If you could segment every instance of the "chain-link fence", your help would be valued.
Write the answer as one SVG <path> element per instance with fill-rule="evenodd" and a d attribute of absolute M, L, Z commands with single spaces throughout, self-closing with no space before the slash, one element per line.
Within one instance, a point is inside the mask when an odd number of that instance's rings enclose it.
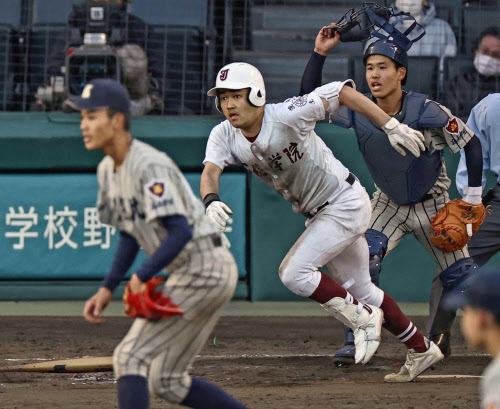
<path fill-rule="evenodd" d="M 70 95 L 79 93 L 86 82 L 94 77 L 113 77 L 125 83 L 129 89 L 137 113 L 168 115 L 202 115 L 214 113 L 213 101 L 204 94 L 214 83 L 217 71 L 222 65 L 234 61 L 246 61 L 258 67 L 264 75 L 269 103 L 280 101 L 298 93 L 301 77 L 312 50 L 317 32 L 323 25 L 337 21 L 351 8 L 359 9 L 364 3 L 358 0 L 187 0 L 180 1 L 164 0 L 103 1 L 82 0 L 0 0 L 4 10 L 0 18 L 0 110 L 17 111 L 46 110 L 70 110 L 63 102 Z M 425 36 L 411 47 L 406 89 L 424 93 L 443 103 L 465 118 L 473 105 L 487 93 L 500 91 L 500 38 L 498 33 L 500 22 L 499 0 L 489 0 L 462 2 L 458 0 L 426 0 L 417 21 L 427 30 Z M 362 59 L 365 43 L 341 43 L 330 52 L 323 71 L 323 82 L 353 78 L 361 91 L 367 91 Z M 479 35 L 489 27 L 493 27 L 487 36 L 487 45 L 477 43 Z M 392 6 L 392 1 L 379 0 L 378 4 Z M 491 58 L 477 58 L 478 52 Z M 140 48 L 129 47 L 125 44 L 138 44 Z"/>

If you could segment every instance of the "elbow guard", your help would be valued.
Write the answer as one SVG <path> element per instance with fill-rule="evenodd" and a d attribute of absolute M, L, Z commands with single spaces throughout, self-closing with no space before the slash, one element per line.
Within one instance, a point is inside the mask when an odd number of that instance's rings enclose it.
<path fill-rule="evenodd" d="M 354 81 L 350 79 L 342 82 L 340 81 L 331 82 L 315 89 L 313 92 L 328 102 L 328 107 L 327 111 L 331 114 L 336 113 L 340 106 L 339 99 L 339 95 L 344 85 L 348 85 L 355 89 L 356 87 Z"/>

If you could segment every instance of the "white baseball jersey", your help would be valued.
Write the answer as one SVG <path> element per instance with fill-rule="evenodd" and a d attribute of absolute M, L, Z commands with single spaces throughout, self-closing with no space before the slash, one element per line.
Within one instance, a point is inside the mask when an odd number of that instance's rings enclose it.
<path fill-rule="evenodd" d="M 158 321 L 136 319 L 125 337 L 114 351 L 113 364 L 116 378 L 129 375 L 139 375 L 147 378 L 153 394 L 175 403 L 181 402 L 189 391 L 191 380 L 188 372 L 192 363 L 216 324 L 223 306 L 231 299 L 238 280 L 236 263 L 227 248 L 222 245 L 219 231 L 205 215 L 202 203 L 193 193 L 188 183 L 176 165 L 167 155 L 144 143 L 134 139 L 122 165 L 115 172 L 113 159 L 107 155 L 98 166 L 98 177 L 100 188 L 98 198 L 98 213 L 101 222 L 112 225 L 134 237 L 148 255 L 152 255 L 169 233 L 157 218 L 178 215 L 185 216 L 193 230 L 193 237 L 179 254 L 164 270 L 170 275 L 162 291 L 183 309 L 185 315 L 172 317 Z"/>
<path fill-rule="evenodd" d="M 189 224 L 193 230 L 193 239 L 217 233 L 217 229 L 204 214 L 204 208 L 201 202 L 194 194 L 188 183 L 175 163 L 164 153 L 138 140 L 133 139 L 128 154 L 119 169 L 115 172 L 113 159 L 107 155 L 98 166 L 99 193 L 97 206 L 99 218 L 102 223 L 111 225 L 122 231 L 127 232 L 135 238 L 149 257 L 154 252 L 167 235 L 167 231 L 158 218 L 176 215 L 181 215 L 187 218 Z M 170 265 L 174 266 L 178 264 L 175 259 Z"/>
<path fill-rule="evenodd" d="M 223 170 L 229 164 L 243 163 L 248 170 L 290 202 L 295 213 L 311 213 L 315 216 L 308 221 L 307 228 L 287 254 L 279 269 L 281 281 L 295 294 L 308 298 L 316 289 L 321 279 L 320 267 L 326 265 L 333 277 L 357 299 L 379 306 L 383 298 L 383 292 L 371 282 L 368 267 L 368 247 L 363 235 L 368 225 L 370 213 L 369 199 L 365 190 L 357 180 L 351 183 L 346 181 L 349 171 L 335 156 L 314 131 L 316 121 L 324 119 L 325 111 L 323 101 L 318 92 L 314 91 L 307 95 L 291 98 L 282 103 L 266 105 L 261 129 L 255 141 L 251 143 L 226 120 L 214 128 L 209 136 L 204 163 L 211 162 Z M 330 114 L 338 108 L 338 94 L 346 82 L 327 83 L 329 110 Z"/>
<path fill-rule="evenodd" d="M 267 185 L 278 192 L 284 199 L 291 202 L 294 213 L 309 212 L 332 199 L 339 187 L 349 175 L 349 171 L 334 155 L 314 130 L 317 121 L 325 118 L 325 109 L 321 98 L 317 93 L 313 92 L 307 95 L 291 98 L 280 104 L 266 104 L 261 131 L 256 139 L 252 144 L 243 136 L 240 130 L 233 127 L 227 120 L 215 127 L 210 134 L 203 163 L 210 162 L 223 169 L 228 165 L 240 163 Z M 346 82 L 336 82 L 337 95 Z"/>

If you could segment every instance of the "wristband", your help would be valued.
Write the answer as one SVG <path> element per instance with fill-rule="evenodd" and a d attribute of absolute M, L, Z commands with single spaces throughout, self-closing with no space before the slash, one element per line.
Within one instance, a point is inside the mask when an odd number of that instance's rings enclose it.
<path fill-rule="evenodd" d="M 208 193 L 203 199 L 203 203 L 206 209 L 212 202 L 216 201 L 220 201 L 218 194 L 214 193 Z"/>

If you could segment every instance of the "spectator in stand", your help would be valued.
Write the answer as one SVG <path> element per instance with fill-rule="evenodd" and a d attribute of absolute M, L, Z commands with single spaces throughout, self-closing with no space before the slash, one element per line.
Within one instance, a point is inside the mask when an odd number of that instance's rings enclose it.
<path fill-rule="evenodd" d="M 421 40 L 414 43 L 408 52 L 408 56 L 434 56 L 441 57 L 443 62 L 445 56 L 456 56 L 457 52 L 457 44 L 454 32 L 449 24 L 444 20 L 437 18 L 437 14 L 435 4 L 427 0 L 395 0 L 393 6 L 396 12 L 409 12 L 421 27 L 417 27 L 407 36 L 411 41 L 421 35 L 425 29 L 425 34 Z M 395 26 L 401 31 L 405 31 L 405 26 L 412 23 L 412 20 L 405 20 Z M 376 40 L 376 38 L 368 41 L 365 47 L 365 51 L 371 43 Z"/>
<path fill-rule="evenodd" d="M 444 105 L 448 106 L 452 112 L 456 113 L 464 122 L 468 117 L 473 107 L 481 100 L 491 93 L 496 93 L 500 92 L 500 27 L 489 27 L 482 32 L 479 37 L 474 52 L 473 66 L 463 71 L 453 78 L 447 81 L 444 88 Z"/>

